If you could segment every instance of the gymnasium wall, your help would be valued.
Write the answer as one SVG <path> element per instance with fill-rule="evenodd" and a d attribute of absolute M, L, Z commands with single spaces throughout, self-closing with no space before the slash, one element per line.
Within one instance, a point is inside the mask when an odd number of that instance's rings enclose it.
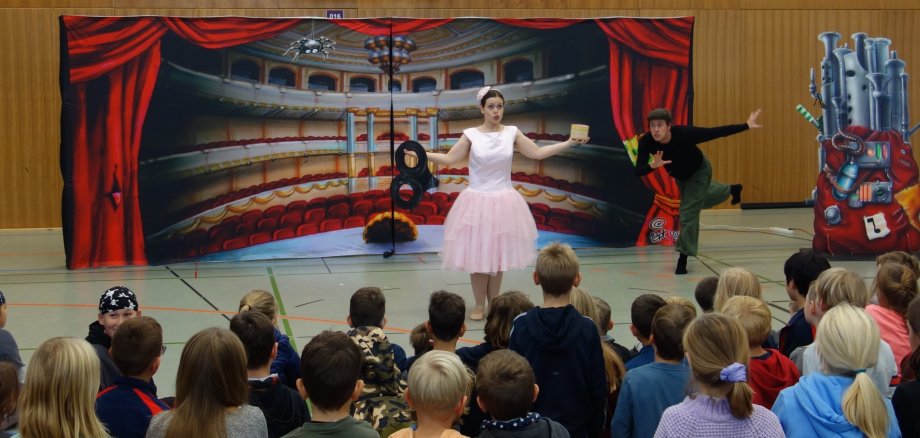
<path fill-rule="evenodd" d="M 816 132 L 794 109 L 799 102 L 817 116 L 821 111 L 808 95 L 808 69 L 818 69 L 824 50 L 816 35 L 829 30 L 840 32 L 845 42 L 854 31 L 890 38 L 912 79 L 909 89 L 913 125 L 920 119 L 920 33 L 913 28 L 920 22 L 920 2 L 909 0 L 829 0 L 809 2 L 798 0 L 466 0 L 463 9 L 450 7 L 459 2 L 446 0 L 363 0 L 311 1 L 312 9 L 296 8 L 305 1 L 291 0 L 8 0 L 0 1 L 0 51 L 7 59 L 0 64 L 0 206 L 0 228 L 60 227 L 60 204 L 62 184 L 59 162 L 60 132 L 59 124 L 60 104 L 58 81 L 58 15 L 148 15 L 211 16 L 230 15 L 272 17 L 297 16 L 324 16 L 327 9 L 344 10 L 346 18 L 386 16 L 427 17 L 566 17 L 633 16 L 660 17 L 692 15 L 696 17 L 693 64 L 695 125 L 742 123 L 753 108 L 764 108 L 764 129 L 720 140 L 703 146 L 714 166 L 715 179 L 745 183 L 744 203 L 774 203 L 799 202 L 809 196 L 817 174 Z"/>

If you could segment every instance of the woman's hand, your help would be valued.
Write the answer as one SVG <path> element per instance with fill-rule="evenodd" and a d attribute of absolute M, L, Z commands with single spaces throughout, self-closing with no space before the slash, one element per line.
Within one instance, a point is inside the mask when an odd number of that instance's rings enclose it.
<path fill-rule="evenodd" d="M 758 123 L 757 119 L 758 119 L 762 112 L 762 109 L 758 109 L 751 113 L 746 123 L 750 129 L 758 128 L 762 128 L 762 125 Z"/>
<path fill-rule="evenodd" d="M 663 151 L 659 151 L 652 155 L 652 161 L 649 166 L 653 169 L 657 169 L 657 168 L 672 162 L 671 160 L 662 160 L 663 155 Z"/>
<path fill-rule="evenodd" d="M 570 137 L 567 141 L 571 147 L 577 144 L 584 144 L 588 142 L 590 138 L 591 137 Z"/>

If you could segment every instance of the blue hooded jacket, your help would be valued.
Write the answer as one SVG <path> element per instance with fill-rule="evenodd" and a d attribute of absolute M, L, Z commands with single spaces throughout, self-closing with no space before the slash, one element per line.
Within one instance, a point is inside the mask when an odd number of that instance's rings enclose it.
<path fill-rule="evenodd" d="M 787 438 L 806 437 L 828 437 L 861 438 L 865 435 L 854 425 L 848 422 L 842 411 L 842 401 L 844 393 L 855 380 L 850 377 L 815 373 L 801 378 L 797 384 L 781 391 L 772 408 L 779 419 Z M 886 397 L 882 397 L 888 411 L 889 423 L 888 438 L 899 438 L 901 435 L 891 402 Z"/>

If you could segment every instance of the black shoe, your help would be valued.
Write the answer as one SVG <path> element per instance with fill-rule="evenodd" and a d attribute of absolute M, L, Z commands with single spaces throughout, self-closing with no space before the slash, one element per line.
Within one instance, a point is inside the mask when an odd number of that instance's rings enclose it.
<path fill-rule="evenodd" d="M 740 184 L 735 184 L 730 186 L 731 202 L 732 205 L 735 205 L 741 203 L 741 191 L 743 190 L 743 186 Z"/>
<path fill-rule="evenodd" d="M 686 254 L 680 253 L 675 272 L 676 275 L 683 275 L 688 273 L 687 266 L 687 261 L 688 257 Z"/>

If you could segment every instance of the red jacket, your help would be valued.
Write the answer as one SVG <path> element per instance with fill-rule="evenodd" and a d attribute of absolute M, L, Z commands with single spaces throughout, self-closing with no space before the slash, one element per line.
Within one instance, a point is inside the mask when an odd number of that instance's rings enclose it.
<path fill-rule="evenodd" d="M 749 363 L 748 382 L 754 393 L 753 402 L 770 410 L 780 391 L 797 383 L 800 376 L 800 373 L 792 361 L 775 349 L 766 349 L 768 355 L 757 357 L 752 357 Z"/>

